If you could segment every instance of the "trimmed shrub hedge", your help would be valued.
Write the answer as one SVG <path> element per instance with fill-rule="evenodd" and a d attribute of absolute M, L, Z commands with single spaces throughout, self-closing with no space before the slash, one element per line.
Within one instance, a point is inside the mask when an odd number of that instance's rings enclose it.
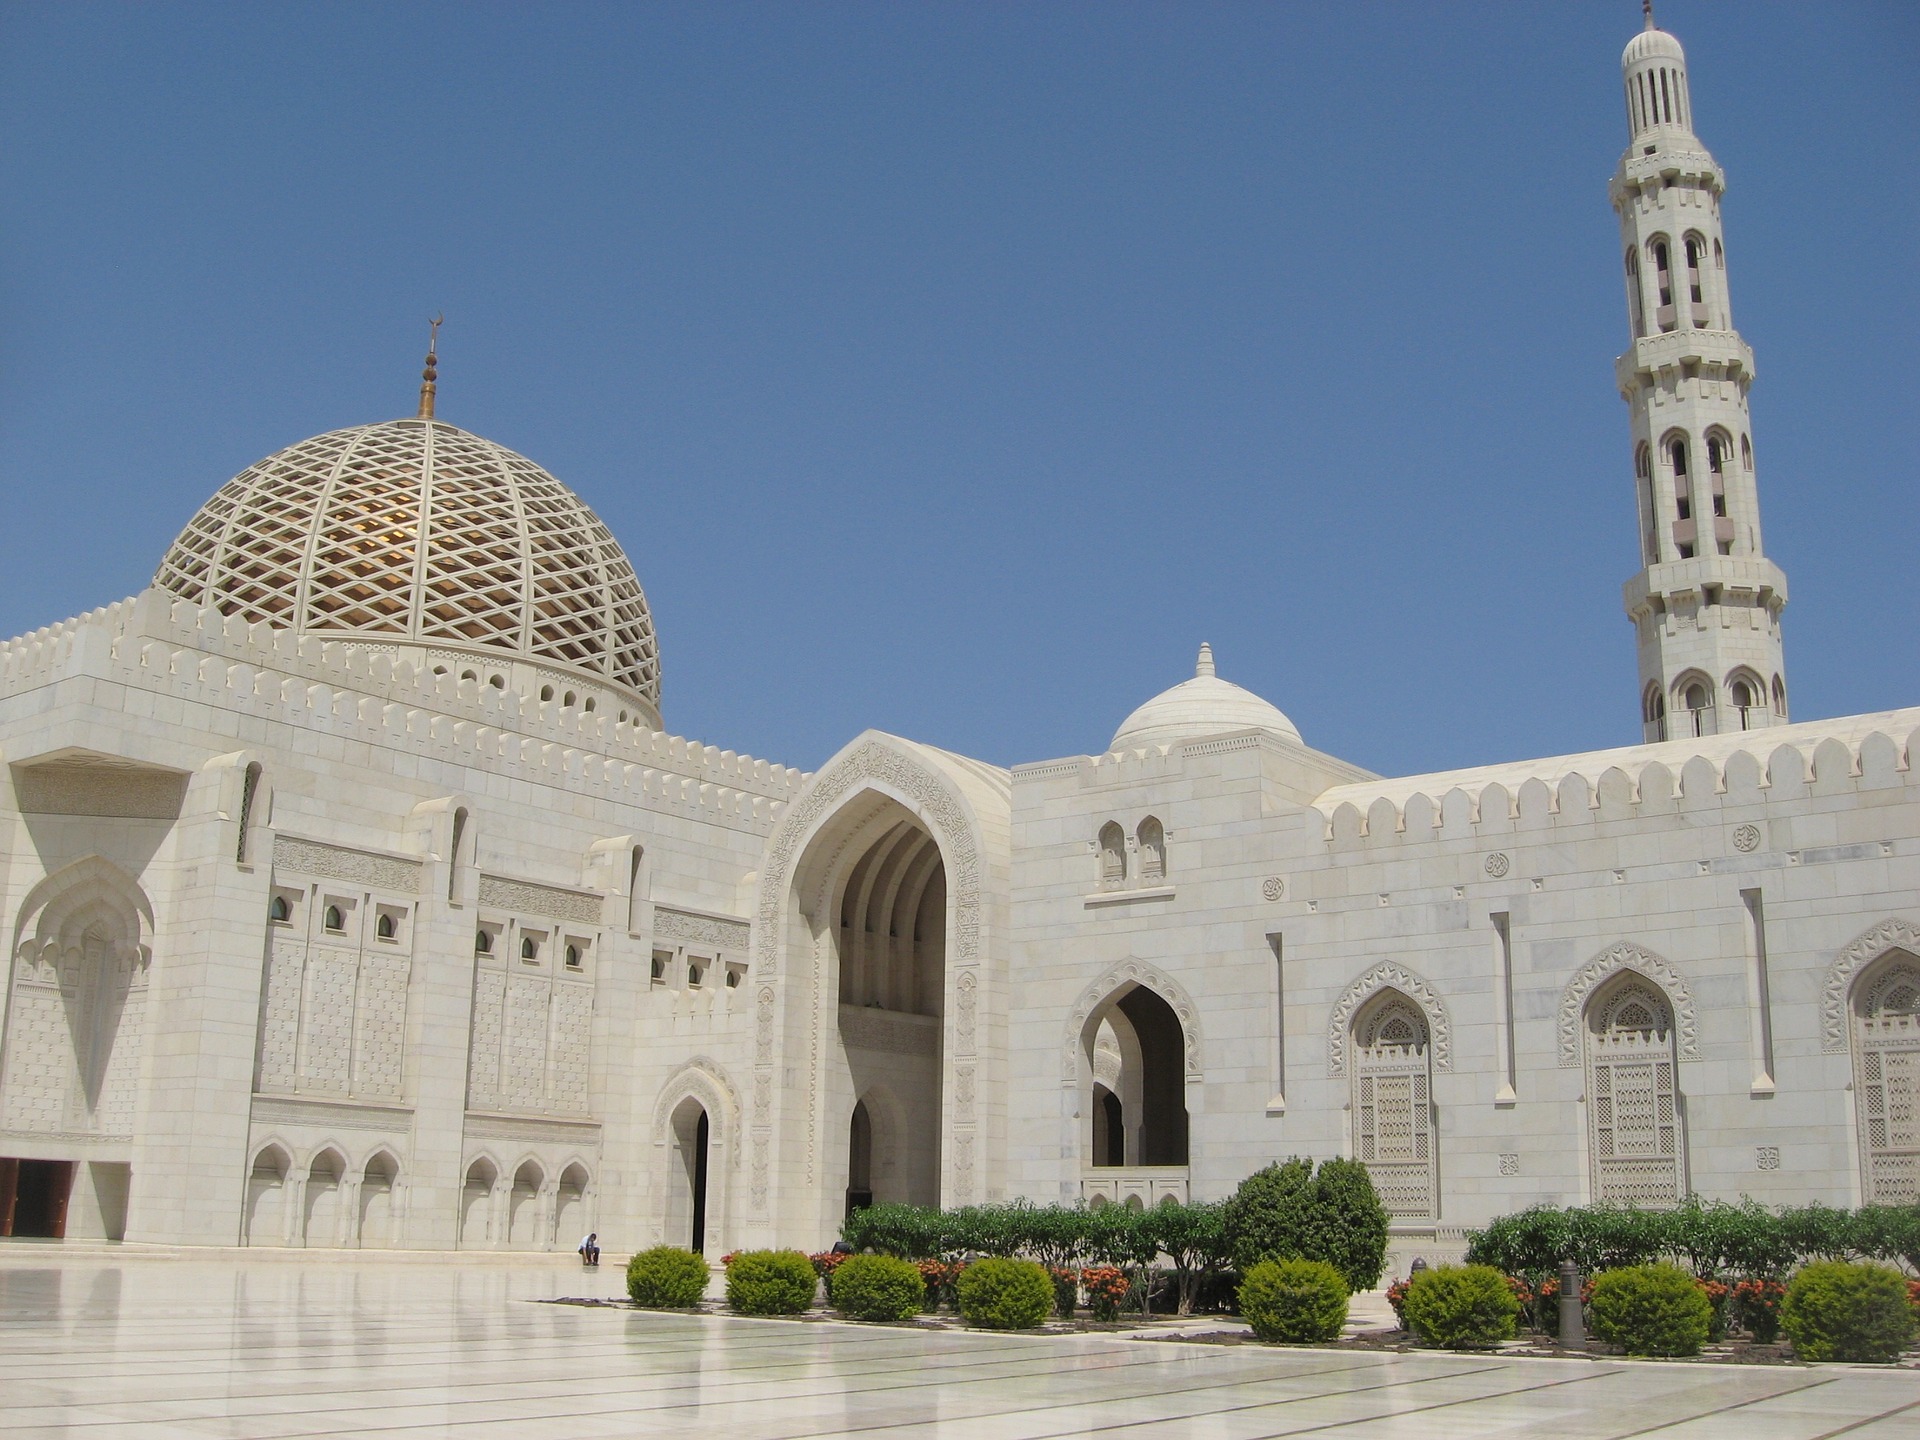
<path fill-rule="evenodd" d="M 727 1266 L 726 1293 L 728 1306 L 739 1314 L 760 1316 L 800 1314 L 812 1306 L 819 1279 L 808 1255 L 792 1250 L 738 1252 Z"/>
<path fill-rule="evenodd" d="M 626 1278 L 628 1293 L 635 1304 L 647 1308 L 689 1308 L 699 1303 L 709 1280 L 708 1266 L 703 1257 L 685 1249 L 663 1245 L 633 1255 L 627 1264 Z"/>
<path fill-rule="evenodd" d="M 912 1319 L 922 1312 L 926 1289 L 922 1274 L 914 1261 L 878 1254 L 850 1255 L 834 1268 L 827 1282 L 830 1301 L 841 1313 L 856 1320 L 893 1321 Z"/>
<path fill-rule="evenodd" d="M 1511 1286 L 1498 1270 L 1482 1265 L 1436 1267 L 1419 1274 L 1409 1284 L 1400 1305 L 1407 1326 L 1426 1343 L 1447 1349 L 1487 1349 L 1514 1337 L 1521 1306 Z"/>
<path fill-rule="evenodd" d="M 1349 1292 L 1373 1288 L 1384 1269 L 1388 1220 L 1363 1163 L 1337 1159 L 1322 1162 L 1316 1175 L 1309 1160 L 1296 1157 L 1248 1176 L 1225 1206 L 1223 1220 L 1227 1245 L 1234 1265 L 1247 1275 L 1260 1261 L 1298 1258 L 1325 1261 L 1340 1271 Z"/>
<path fill-rule="evenodd" d="M 1337 1341 L 1346 1321 L 1349 1294 L 1344 1274 L 1328 1262 L 1306 1259 L 1262 1260 L 1247 1270 L 1239 1291 L 1240 1310 L 1258 1339 L 1269 1342 L 1310 1344 Z"/>
<path fill-rule="evenodd" d="M 1788 1283 L 1778 1318 L 1798 1357 L 1811 1361 L 1889 1362 L 1897 1359 L 1913 1337 L 1916 1324 L 1905 1277 L 1888 1267 L 1866 1263 L 1820 1262 L 1806 1266 Z"/>
<path fill-rule="evenodd" d="M 1708 1337 L 1712 1319 L 1712 1306 L 1707 1294 L 1690 1273 L 1673 1264 L 1657 1263 L 1616 1269 L 1600 1274 L 1594 1281 L 1590 1307 L 1593 1329 L 1600 1338 L 1622 1346 L 1628 1355 L 1682 1356 L 1698 1354 Z"/>
<path fill-rule="evenodd" d="M 955 1286 L 962 1316 L 971 1324 L 999 1330 L 1035 1329 L 1047 1318 L 1055 1302 L 1053 1283 L 1047 1271 L 1035 1261 L 995 1257 L 978 1261 L 964 1269 Z"/>

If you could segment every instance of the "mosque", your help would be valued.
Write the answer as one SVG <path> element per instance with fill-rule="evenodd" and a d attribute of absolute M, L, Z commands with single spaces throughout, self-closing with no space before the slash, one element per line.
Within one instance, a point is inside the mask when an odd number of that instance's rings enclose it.
<path fill-rule="evenodd" d="M 1367 1163 L 1394 1218 L 1396 1252 L 1446 1253 L 1466 1228 L 1535 1202 L 1667 1205 L 1686 1194 L 1839 1205 L 1920 1199 L 1920 708 L 1793 723 L 1781 643 L 1786 578 L 1763 550 L 1748 402 L 1755 364 L 1731 317 L 1720 168 L 1695 136 L 1683 49 L 1650 22 L 1622 57 L 1630 142 L 1613 177 L 1631 340 L 1615 371 L 1629 413 L 1641 568 L 1623 590 L 1639 653 L 1638 732 L 1621 748 L 1424 775 L 1381 778 L 1309 745 L 1280 709 L 1223 678 L 1203 645 L 1193 676 L 1140 706 L 1099 751 L 1004 768 L 870 730 L 810 774 L 666 733 L 658 646 L 644 592 L 614 535 L 539 464 L 436 418 L 431 362 L 417 415 L 306 439 L 245 469 L 191 518 L 140 595 L 0 645 L 0 921 L 7 945 L 0 1061 L 0 1233 L 182 1245 L 569 1251 L 590 1228 L 615 1252 L 665 1240 L 707 1250 L 826 1243 L 849 1207 L 876 1200 L 952 1205 L 998 1199 L 1136 1206 L 1221 1196 L 1276 1157 L 1349 1155 Z"/>

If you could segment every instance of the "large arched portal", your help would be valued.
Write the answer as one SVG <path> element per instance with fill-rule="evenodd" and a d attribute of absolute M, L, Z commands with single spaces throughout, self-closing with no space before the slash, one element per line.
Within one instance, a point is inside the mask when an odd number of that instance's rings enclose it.
<path fill-rule="evenodd" d="M 939 845 L 919 820 L 896 800 L 876 798 L 830 866 L 818 875 L 814 907 L 831 922 L 815 931 L 829 951 L 837 1003 L 838 1036 L 845 1063 L 846 1151 L 829 1158 L 849 1203 L 940 1204 L 943 1030 L 948 895 L 945 865 Z"/>
<path fill-rule="evenodd" d="M 666 1217 L 666 1239 L 669 1244 L 684 1245 L 693 1252 L 704 1254 L 708 1227 L 708 1159 L 710 1127 L 709 1115 L 699 1101 L 689 1096 L 678 1103 L 670 1118 L 670 1149 Z"/>
<path fill-rule="evenodd" d="M 1082 1153 L 1087 1172 L 1083 1190 L 1091 1200 L 1137 1198 L 1149 1203 L 1171 1196 L 1184 1199 L 1184 1169 L 1189 1164 L 1186 1036 L 1178 1015 L 1166 999 L 1145 985 L 1128 981 L 1093 1009 L 1083 1029 Z"/>

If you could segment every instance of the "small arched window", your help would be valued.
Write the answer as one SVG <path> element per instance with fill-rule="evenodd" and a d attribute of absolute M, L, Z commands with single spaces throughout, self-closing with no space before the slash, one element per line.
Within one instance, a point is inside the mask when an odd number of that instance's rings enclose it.
<path fill-rule="evenodd" d="M 1684 692 L 1685 707 L 1692 712 L 1699 712 L 1708 708 L 1710 704 L 1709 692 L 1703 682 L 1695 681 L 1688 684 Z"/>
<path fill-rule="evenodd" d="M 281 895 L 276 895 L 271 898 L 269 909 L 269 920 L 274 923 L 288 923 L 291 918 L 291 906 L 286 897 Z"/>
<path fill-rule="evenodd" d="M 395 918 L 391 913 L 382 911 L 378 916 L 376 923 L 376 935 L 378 939 L 385 941 L 391 941 L 396 938 L 397 926 Z"/>
<path fill-rule="evenodd" d="M 1167 869 L 1164 828 L 1157 818 L 1149 816 L 1139 824 L 1137 835 L 1141 879 L 1145 883 L 1157 883 L 1165 879 Z"/>
<path fill-rule="evenodd" d="M 1100 882 L 1103 886 L 1116 886 L 1125 882 L 1127 870 L 1125 835 L 1118 823 L 1109 821 L 1099 832 Z"/>
<path fill-rule="evenodd" d="M 578 945 L 570 943 L 565 947 L 564 962 L 567 968 L 577 970 L 582 968 L 583 960 L 582 953 Z"/>
<path fill-rule="evenodd" d="M 552 685 L 547 685 L 542 687 L 539 693 L 539 697 L 542 702 L 548 702 L 553 700 L 555 692 Z"/>
<path fill-rule="evenodd" d="M 1626 278 L 1630 308 L 1630 320 L 1634 337 L 1640 338 L 1645 336 L 1644 299 L 1641 289 L 1641 274 L 1637 250 L 1630 248 L 1625 255 Z"/>
<path fill-rule="evenodd" d="M 329 904 L 325 909 L 323 915 L 323 928 L 330 933 L 344 933 L 344 918 L 341 909 L 338 905 Z"/>
<path fill-rule="evenodd" d="M 1743 469 L 1749 473 L 1753 472 L 1754 466 L 1753 451 L 1749 437 L 1743 434 L 1740 442 Z"/>
<path fill-rule="evenodd" d="M 1655 682 L 1649 684 L 1643 694 L 1643 721 L 1645 728 L 1644 739 L 1653 742 L 1667 740 L 1666 715 L 1666 704 L 1664 695 L 1659 684 Z"/>
<path fill-rule="evenodd" d="M 590 697 L 584 702 L 583 709 L 585 713 L 593 713 L 596 709 L 596 700 Z"/>
<path fill-rule="evenodd" d="M 1699 236 L 1690 234 L 1685 237 L 1684 243 L 1690 304 L 1694 307 L 1692 318 L 1694 325 L 1704 325 L 1705 319 L 1702 267 L 1704 258 L 1704 244 Z"/>
<path fill-rule="evenodd" d="M 474 953 L 481 956 L 490 955 L 492 951 L 493 939 L 492 934 L 487 930 L 482 928 L 476 930 L 474 944 Z"/>
<path fill-rule="evenodd" d="M 571 708 L 575 706 L 577 702 L 576 692 L 568 691 L 564 695 L 562 703 L 564 707 Z"/>
<path fill-rule="evenodd" d="M 520 950 L 521 958 L 530 961 L 538 958 L 538 943 L 532 936 L 527 936 L 522 939 Z"/>
<path fill-rule="evenodd" d="M 461 671 L 460 679 L 464 682 L 469 681 L 477 683 L 479 678 L 477 672 L 471 669 Z"/>
<path fill-rule="evenodd" d="M 437 677 L 445 676 L 449 673 L 448 668 L 444 665 L 437 665 L 433 667 L 432 673 Z"/>
<path fill-rule="evenodd" d="M 1783 680 L 1781 676 L 1775 675 L 1772 681 L 1772 698 L 1774 711 L 1776 715 L 1783 719 L 1787 716 L 1787 698 Z"/>
<path fill-rule="evenodd" d="M 1657 506 L 1652 478 L 1651 447 L 1643 442 L 1635 450 L 1635 471 L 1644 514 L 1643 549 L 1645 563 L 1652 565 L 1659 559 Z"/>
<path fill-rule="evenodd" d="M 489 677 L 488 684 L 493 688 L 497 690 L 504 690 L 506 686 L 506 680 L 504 676 L 496 673 Z"/>
<path fill-rule="evenodd" d="M 1656 322 L 1661 332 L 1669 332 L 1676 328 L 1670 247 L 1665 237 L 1656 237 L 1649 246 L 1655 273 L 1657 300 Z"/>

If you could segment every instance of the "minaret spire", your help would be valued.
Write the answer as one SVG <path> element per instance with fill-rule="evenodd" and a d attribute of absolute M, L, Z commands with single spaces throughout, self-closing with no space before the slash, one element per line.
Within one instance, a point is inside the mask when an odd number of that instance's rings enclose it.
<path fill-rule="evenodd" d="M 1652 0 L 1642 0 L 1644 21 L 1643 30 L 1650 31 L 1657 28 L 1654 17 Z"/>
<path fill-rule="evenodd" d="M 434 418 L 437 389 L 437 333 L 444 320 L 444 315 L 436 315 L 430 322 L 430 342 L 423 369 L 418 414 L 418 418 L 430 420 Z"/>
<path fill-rule="evenodd" d="M 1648 742 L 1785 724 L 1788 717 L 1780 617 L 1788 598 L 1785 577 L 1763 551 L 1748 398 L 1754 374 L 1753 353 L 1733 326 L 1722 227 L 1723 172 L 1694 134 L 1686 60 L 1678 40 L 1652 24 L 1651 0 L 1642 0 L 1648 28 L 1631 39 L 1622 57 L 1630 140 L 1609 189 L 1620 222 L 1632 346 L 1616 363 L 1616 382 L 1630 412 L 1642 570 L 1624 586 L 1625 607 L 1637 631 L 1643 736 Z"/>

